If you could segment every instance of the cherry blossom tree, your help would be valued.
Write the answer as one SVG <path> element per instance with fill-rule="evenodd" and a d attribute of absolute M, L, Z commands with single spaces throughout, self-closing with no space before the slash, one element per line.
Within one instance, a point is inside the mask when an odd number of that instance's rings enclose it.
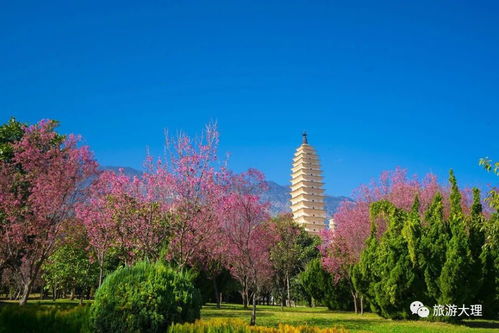
<path fill-rule="evenodd" d="M 252 311 L 251 324 L 254 325 L 256 320 L 256 300 L 262 287 L 271 279 L 273 272 L 272 264 L 270 260 L 270 250 L 276 239 L 275 235 L 265 222 L 269 220 L 268 209 L 268 204 L 261 202 L 258 193 L 265 186 L 263 174 L 255 170 L 250 170 L 243 174 L 233 177 L 231 192 L 225 198 L 223 216 L 223 231 L 228 249 L 225 259 L 227 267 L 235 279 L 239 281 L 242 287 L 243 304 L 246 309 L 252 291 Z"/>
<path fill-rule="evenodd" d="M 161 247 L 167 236 L 167 229 L 168 211 L 163 202 L 156 201 L 149 195 L 150 187 L 146 177 L 128 177 L 121 169 L 118 173 L 103 170 L 88 189 L 88 199 L 77 205 L 77 215 L 83 222 L 100 268 L 99 281 L 99 287 L 102 282 L 103 276 L 103 268 L 107 253 L 112 249 L 117 251 L 125 265 L 129 265 L 140 259 L 156 260 L 159 256 Z"/>
<path fill-rule="evenodd" d="M 219 212 L 230 181 L 229 172 L 222 167 L 217 167 L 216 149 L 218 141 L 218 133 L 214 127 L 208 126 L 202 137 L 196 141 L 183 134 L 176 139 L 167 138 L 166 156 L 156 161 L 150 156 L 146 156 L 145 171 L 141 177 L 128 177 L 121 172 L 117 173 L 106 171 L 101 173 L 89 189 L 89 199 L 78 207 L 78 215 L 87 227 L 88 234 L 101 268 L 101 278 L 105 255 L 112 249 L 118 249 L 125 264 L 130 264 L 139 259 L 157 259 L 164 248 L 167 258 L 182 269 L 188 265 L 193 266 L 199 263 L 206 263 L 208 259 L 216 261 L 218 241 L 220 230 L 220 217 Z"/>
<path fill-rule="evenodd" d="M 63 223 L 75 220 L 70 218 L 74 213 L 74 206 L 82 194 L 82 183 L 95 173 L 97 165 L 87 147 L 78 147 L 79 137 L 72 135 L 64 137 L 55 133 L 56 121 L 43 120 L 34 125 L 23 128 L 24 134 L 20 140 L 12 144 L 12 159 L 0 161 L 0 210 L 2 214 L 2 223 L 0 230 L 1 255 L 21 279 L 23 290 L 20 304 L 24 305 L 27 301 L 35 280 L 38 276 L 42 264 L 53 251 Z"/>
<path fill-rule="evenodd" d="M 169 222 L 169 237 L 167 257 L 181 269 L 188 265 L 195 265 L 199 255 L 212 251 L 217 252 L 214 247 L 220 230 L 219 209 L 228 185 L 228 171 L 223 167 L 217 165 L 217 148 L 219 135 L 214 125 L 208 125 L 200 138 L 194 139 L 182 134 L 175 139 L 167 137 L 166 153 L 164 159 L 153 163 L 150 156 L 146 162 L 147 170 L 148 193 L 150 197 L 158 197 L 161 202 L 168 203 L 168 208 L 172 217 Z"/>

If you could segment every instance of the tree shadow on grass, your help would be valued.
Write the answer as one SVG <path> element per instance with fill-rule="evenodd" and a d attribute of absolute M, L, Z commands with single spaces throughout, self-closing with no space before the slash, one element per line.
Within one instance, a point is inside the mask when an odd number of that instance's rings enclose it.
<path fill-rule="evenodd" d="M 499 321 L 495 321 L 477 320 L 471 320 L 467 321 L 463 321 L 461 324 L 468 327 L 473 328 L 482 328 L 499 329 Z"/>
<path fill-rule="evenodd" d="M 326 327 L 342 327 L 350 329 L 361 330 L 366 330 L 379 323 L 379 321 L 366 319 L 358 319 L 360 320 L 352 319 L 340 319 L 318 318 L 312 318 L 308 319 L 293 321 L 283 321 L 282 324 L 301 325 L 313 326 Z"/>
<path fill-rule="evenodd" d="M 222 303 L 221 308 L 216 308 L 216 305 L 212 303 L 208 303 L 204 305 L 203 308 L 211 310 L 220 311 L 228 311 L 226 310 L 235 311 L 249 311 L 252 309 L 250 308 L 244 309 L 242 305 L 234 304 L 223 304 Z M 257 307 L 257 311 L 259 309 L 258 305 Z"/>
<path fill-rule="evenodd" d="M 42 301 L 32 301 L 25 304 L 24 307 L 31 308 L 42 308 L 63 309 L 70 309 L 81 306 L 77 303 L 64 302 Z M 17 303 L 12 303 L 0 302 L 0 306 L 4 305 L 6 306 L 10 306 L 17 307 L 20 305 Z M 88 304 L 88 303 L 84 303 L 83 306 L 89 305 Z"/>
<path fill-rule="evenodd" d="M 241 313 L 219 313 L 213 312 L 215 313 L 205 313 L 201 316 L 204 318 L 244 318 Z M 271 313 L 261 312 L 257 312 L 257 316 L 258 318 L 263 317 L 268 317 L 273 315 Z M 249 312 L 247 313 L 248 317 L 252 314 Z"/>

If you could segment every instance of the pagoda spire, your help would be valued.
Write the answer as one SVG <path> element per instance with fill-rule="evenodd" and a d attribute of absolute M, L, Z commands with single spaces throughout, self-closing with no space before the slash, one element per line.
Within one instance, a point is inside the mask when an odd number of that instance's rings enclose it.
<path fill-rule="evenodd" d="M 307 133 L 305 132 L 303 132 L 302 137 L 302 144 L 308 144 Z"/>

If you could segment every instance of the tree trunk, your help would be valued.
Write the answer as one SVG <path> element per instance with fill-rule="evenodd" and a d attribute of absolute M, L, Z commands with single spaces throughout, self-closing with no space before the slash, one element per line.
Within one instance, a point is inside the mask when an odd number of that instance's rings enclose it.
<path fill-rule="evenodd" d="M 29 279 L 28 281 L 29 282 L 24 284 L 24 288 L 22 296 L 20 301 L 19 304 L 21 306 L 25 305 L 27 303 L 29 296 L 30 295 L 33 283 L 33 279 Z"/>
<path fill-rule="evenodd" d="M 290 289 L 290 287 L 289 274 L 286 274 L 286 281 L 287 297 L 287 306 L 290 307 L 291 307 Z"/>
<path fill-rule="evenodd" d="M 363 301 L 363 297 L 361 294 L 360 299 L 360 314 L 363 315 L 364 311 Z"/>
<path fill-rule="evenodd" d="M 250 325 L 253 326 L 256 324 L 256 291 L 253 293 L 252 302 L 252 309 Z"/>
<path fill-rule="evenodd" d="M 216 282 L 216 278 L 213 278 L 213 285 L 216 301 L 216 308 L 219 309 L 220 309 L 221 305 L 221 301 L 219 292 L 218 291 L 217 283 Z"/>
<path fill-rule="evenodd" d="M 249 293 L 248 289 L 247 282 L 245 282 L 243 298 L 244 309 L 248 309 L 249 301 Z"/>
<path fill-rule="evenodd" d="M 99 280 L 98 287 L 100 287 L 102 283 L 103 275 L 103 263 L 99 263 Z"/>
<path fill-rule="evenodd" d="M 354 309 L 356 314 L 358 314 L 357 301 L 357 296 L 355 292 L 350 293 L 352 294 L 354 305 Z"/>

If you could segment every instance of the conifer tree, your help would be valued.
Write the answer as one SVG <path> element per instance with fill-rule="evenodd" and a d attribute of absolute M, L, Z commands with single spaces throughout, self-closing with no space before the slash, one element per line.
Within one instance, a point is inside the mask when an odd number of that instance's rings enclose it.
<path fill-rule="evenodd" d="M 377 228 L 375 219 L 371 219 L 371 224 L 370 235 L 366 242 L 366 247 L 362 252 L 359 261 L 352 269 L 352 282 L 355 290 L 359 293 L 361 298 L 366 298 L 369 302 L 371 307 L 371 311 L 379 313 L 379 308 L 378 308 L 374 298 L 374 284 L 378 281 L 375 262 L 377 256 L 378 242 L 376 235 L 377 233 Z M 361 305 L 360 313 L 363 313 L 363 309 Z"/>
<path fill-rule="evenodd" d="M 473 262 L 471 276 L 472 297 L 469 302 L 476 302 L 476 295 L 484 281 L 483 276 L 485 272 L 481 261 L 480 256 L 484 249 L 483 247 L 485 242 L 484 223 L 485 219 L 482 213 L 482 206 L 480 196 L 480 192 L 477 188 L 473 188 L 473 201 L 468 222 L 469 245 Z"/>
<path fill-rule="evenodd" d="M 418 299 L 420 292 L 417 287 L 417 274 L 409 253 L 408 243 L 406 239 L 402 234 L 404 224 L 408 219 L 408 213 L 405 211 L 396 207 L 391 203 L 387 201 L 382 201 L 372 204 L 371 209 L 372 218 L 375 219 L 382 216 L 388 220 L 388 228 L 381 238 L 374 263 L 376 267 L 377 280 L 369 290 L 370 300 L 379 310 L 379 314 L 384 317 L 396 319 L 411 317 L 409 306 L 413 299 Z M 417 199 L 414 205 L 418 209 Z"/>
<path fill-rule="evenodd" d="M 443 266 L 445 262 L 448 242 L 451 237 L 449 225 L 444 219 L 444 213 L 443 198 L 441 194 L 437 193 L 434 198 L 432 203 L 425 214 L 426 232 L 423 233 L 421 241 L 422 262 L 421 264 L 427 291 L 426 298 L 430 300 L 434 303 L 441 297 L 441 290 L 439 284 L 439 278 Z"/>
<path fill-rule="evenodd" d="M 482 283 L 476 295 L 476 304 L 482 304 L 484 317 L 493 318 L 497 318 L 499 311 L 499 252 L 497 243 L 486 242 L 480 255 L 480 261 L 482 268 Z M 492 217 L 490 223 L 495 223 L 499 224 L 499 219 L 497 215 Z"/>
<path fill-rule="evenodd" d="M 458 215 L 462 215 L 461 196 L 461 194 L 458 187 L 456 178 L 453 170 L 451 169 L 449 172 L 449 182 L 451 186 L 450 201 L 451 204 L 450 209 L 450 219 L 451 221 L 455 221 L 457 222 Z"/>
<path fill-rule="evenodd" d="M 402 235 L 407 243 L 408 252 L 412 265 L 412 270 L 414 275 L 414 279 L 412 282 L 414 298 L 425 303 L 429 301 L 426 295 L 426 288 L 424 276 L 424 259 L 423 255 L 424 253 L 422 239 L 423 228 L 421 223 L 420 208 L 421 207 L 419 195 L 416 195 L 412 208 L 402 229 Z"/>
<path fill-rule="evenodd" d="M 499 311 L 499 192 L 497 188 L 493 188 L 489 193 L 487 200 L 491 208 L 497 210 L 488 221 L 484 221 L 484 244 L 480 256 L 480 260 L 482 267 L 482 284 L 477 295 L 477 304 L 482 304 L 484 316 L 490 318 L 497 318 Z M 487 171 L 491 171 L 499 177 L 499 162 L 494 163 L 490 160 L 486 158 L 480 160 L 480 163 Z"/>
<path fill-rule="evenodd" d="M 420 206 L 420 202 L 419 197 L 420 196 L 416 195 L 411 211 L 408 217 L 407 221 L 403 227 L 402 234 L 407 242 L 409 254 L 413 267 L 418 268 L 419 264 L 422 260 L 419 258 L 420 250 L 421 224 L 419 212 Z"/>
<path fill-rule="evenodd" d="M 439 283 L 441 291 L 441 295 L 438 301 L 439 304 L 454 304 L 459 305 L 466 304 L 470 299 L 472 295 L 473 285 L 472 273 L 473 267 L 473 260 L 469 245 L 468 237 L 465 225 L 465 218 L 462 212 L 461 203 L 461 197 L 453 171 L 451 169 L 449 179 L 451 186 L 451 192 L 450 196 L 451 204 L 451 208 L 449 220 L 451 228 L 452 237 L 449 243 L 446 253 L 446 260 L 439 278 Z"/>

